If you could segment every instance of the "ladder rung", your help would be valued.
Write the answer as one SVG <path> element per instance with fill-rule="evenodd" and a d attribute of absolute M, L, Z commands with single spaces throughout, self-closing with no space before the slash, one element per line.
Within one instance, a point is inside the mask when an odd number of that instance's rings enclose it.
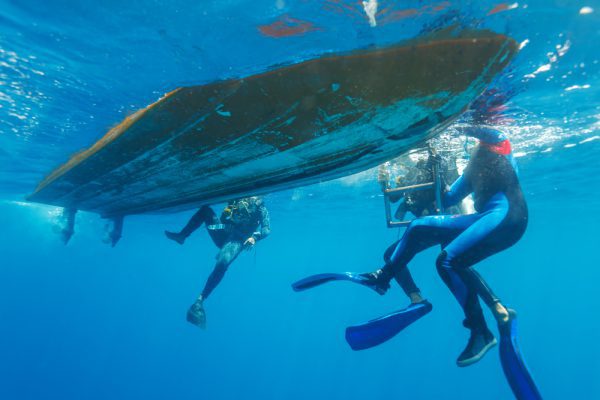
<path fill-rule="evenodd" d="M 408 220 L 410 221 L 388 221 L 388 227 L 395 227 L 408 226 L 412 221 Z"/>
<path fill-rule="evenodd" d="M 419 184 L 401 187 L 391 188 L 393 189 L 385 189 L 384 194 L 396 193 L 401 192 L 412 190 L 421 190 L 426 189 L 433 188 L 435 184 L 434 182 L 429 182 L 427 183 Z"/>

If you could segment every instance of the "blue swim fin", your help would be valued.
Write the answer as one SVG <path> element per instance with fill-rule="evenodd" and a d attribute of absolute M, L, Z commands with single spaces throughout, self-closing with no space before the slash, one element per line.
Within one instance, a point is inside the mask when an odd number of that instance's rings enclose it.
<path fill-rule="evenodd" d="M 432 310 L 432 305 L 426 299 L 423 302 L 412 304 L 406 308 L 369 321 L 363 324 L 349 327 L 346 330 L 346 339 L 348 343 L 353 350 L 361 350 L 370 348 L 378 345 L 390 339 L 407 327 L 428 313 Z"/>
<path fill-rule="evenodd" d="M 367 278 L 356 273 L 346 272 L 344 273 L 325 273 L 313 275 L 305 278 L 293 283 L 292 287 L 294 291 L 303 291 L 323 284 L 328 282 L 337 281 L 348 281 L 363 285 L 374 290 L 376 290 Z"/>
<path fill-rule="evenodd" d="M 516 311 L 509 309 L 510 318 L 508 322 L 499 326 L 500 334 L 500 354 L 501 362 L 504 373 L 515 396 L 519 400 L 541 400 L 542 398 L 528 369 L 520 353 L 517 341 L 517 330 Z"/>

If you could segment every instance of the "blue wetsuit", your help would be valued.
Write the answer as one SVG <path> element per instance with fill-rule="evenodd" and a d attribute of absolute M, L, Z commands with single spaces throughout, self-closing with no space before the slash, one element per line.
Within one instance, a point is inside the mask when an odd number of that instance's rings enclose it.
<path fill-rule="evenodd" d="M 485 127 L 472 127 L 464 130 L 465 134 L 480 140 L 463 175 L 458 178 L 443 198 L 445 208 L 454 205 L 473 192 L 476 212 L 470 215 L 450 215 L 430 216 L 417 219 L 411 223 L 400 240 L 387 250 L 385 255 L 386 265 L 383 270 L 389 278 L 393 275 L 407 294 L 419 292 L 406 265 L 417 253 L 440 243 L 443 249 L 436 262 L 438 272 L 459 302 L 465 313 L 465 326 L 473 330 L 487 330 L 478 297 L 492 308 L 499 300 L 481 277 L 472 267 L 476 263 L 515 244 L 522 236 L 527 226 L 528 214 L 526 203 L 517 176 L 517 168 L 512 154 L 510 142 L 501 131 Z"/>

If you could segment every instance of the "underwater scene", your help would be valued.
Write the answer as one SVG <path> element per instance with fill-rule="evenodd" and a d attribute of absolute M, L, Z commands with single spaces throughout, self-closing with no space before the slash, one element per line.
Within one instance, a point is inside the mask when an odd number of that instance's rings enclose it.
<path fill-rule="evenodd" d="M 600 399 L 600 323 L 595 320 L 599 310 L 600 142 L 600 2 L 559 0 L 525 2 L 381 0 L 148 0 L 144 1 L 0 0 L 0 399 L 292 399 Z"/>

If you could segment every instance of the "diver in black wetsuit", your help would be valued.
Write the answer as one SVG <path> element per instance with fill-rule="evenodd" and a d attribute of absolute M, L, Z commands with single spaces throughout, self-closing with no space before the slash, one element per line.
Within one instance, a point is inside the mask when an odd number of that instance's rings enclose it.
<path fill-rule="evenodd" d="M 65 245 L 69 242 L 74 233 L 75 222 L 75 218 L 77 213 L 77 209 L 73 208 L 65 207 L 62 212 L 58 219 L 58 224 L 57 228 L 62 240 Z"/>
<path fill-rule="evenodd" d="M 58 221 L 58 231 L 64 244 L 67 245 L 75 232 L 75 219 L 78 210 L 76 208 L 64 207 Z M 124 216 L 117 216 L 109 219 L 108 220 L 105 227 L 105 235 L 102 240 L 105 243 L 110 244 L 114 248 L 122 236 L 123 224 Z"/>
<path fill-rule="evenodd" d="M 477 138 L 479 142 L 463 175 L 457 179 L 443 197 L 444 207 L 452 206 L 470 194 L 474 194 L 476 213 L 468 215 L 451 215 L 429 216 L 417 219 L 410 224 L 401 240 L 388 249 L 384 256 L 386 263 L 383 268 L 372 273 L 363 274 L 382 295 L 389 287 L 389 281 L 394 277 L 413 303 L 425 302 L 407 267 L 408 262 L 419 252 L 438 244 L 443 246 L 436 263 L 438 272 L 463 309 L 465 316 L 464 326 L 472 331 L 468 344 L 457 360 L 458 366 L 467 366 L 479 360 L 496 343 L 496 339 L 487 327 L 478 298 L 483 299 L 494 315 L 499 325 L 507 324 L 516 314 L 504 306 L 479 274 L 472 268 L 476 263 L 515 244 L 525 232 L 528 220 L 528 210 L 519 182 L 510 143 L 503 133 L 485 125 L 490 115 L 480 114 L 475 121 L 477 125 L 463 130 L 464 134 Z"/>
<path fill-rule="evenodd" d="M 253 247 L 257 241 L 262 240 L 270 234 L 270 221 L 268 211 L 260 197 L 249 197 L 229 202 L 219 218 L 209 206 L 202 206 L 192 217 L 183 229 L 178 233 L 165 231 L 166 236 L 180 244 L 184 243 L 187 238 L 204 223 L 212 240 L 220 250 L 217 255 L 215 267 L 206 282 L 204 289 L 196 301 L 189 309 L 187 315 L 187 320 L 191 323 L 203 328 L 205 327 L 206 319 L 203 303 L 220 282 L 224 276 L 230 264 L 234 261 L 244 248 L 249 249 Z"/>
<path fill-rule="evenodd" d="M 441 173 L 442 182 L 453 182 L 458 176 L 455 168 L 450 168 L 450 164 L 456 161 L 452 158 L 445 158 L 438 155 L 431 155 L 426 159 L 422 159 L 418 161 L 414 167 L 408 167 L 408 172 L 403 176 L 396 177 L 395 182 L 397 187 L 411 186 L 433 182 L 434 178 L 433 165 L 436 162 Z M 394 215 L 394 219 L 404 221 L 406 214 L 410 212 L 415 217 L 419 217 L 437 214 L 437 208 L 435 202 L 435 193 L 433 189 L 422 189 L 420 190 L 408 191 L 400 194 L 390 193 L 389 198 L 392 203 L 400 202 Z M 383 191 L 389 187 L 389 174 L 384 165 L 380 166 L 378 179 Z M 446 211 L 452 213 L 461 213 L 460 207 L 453 207 Z"/>

